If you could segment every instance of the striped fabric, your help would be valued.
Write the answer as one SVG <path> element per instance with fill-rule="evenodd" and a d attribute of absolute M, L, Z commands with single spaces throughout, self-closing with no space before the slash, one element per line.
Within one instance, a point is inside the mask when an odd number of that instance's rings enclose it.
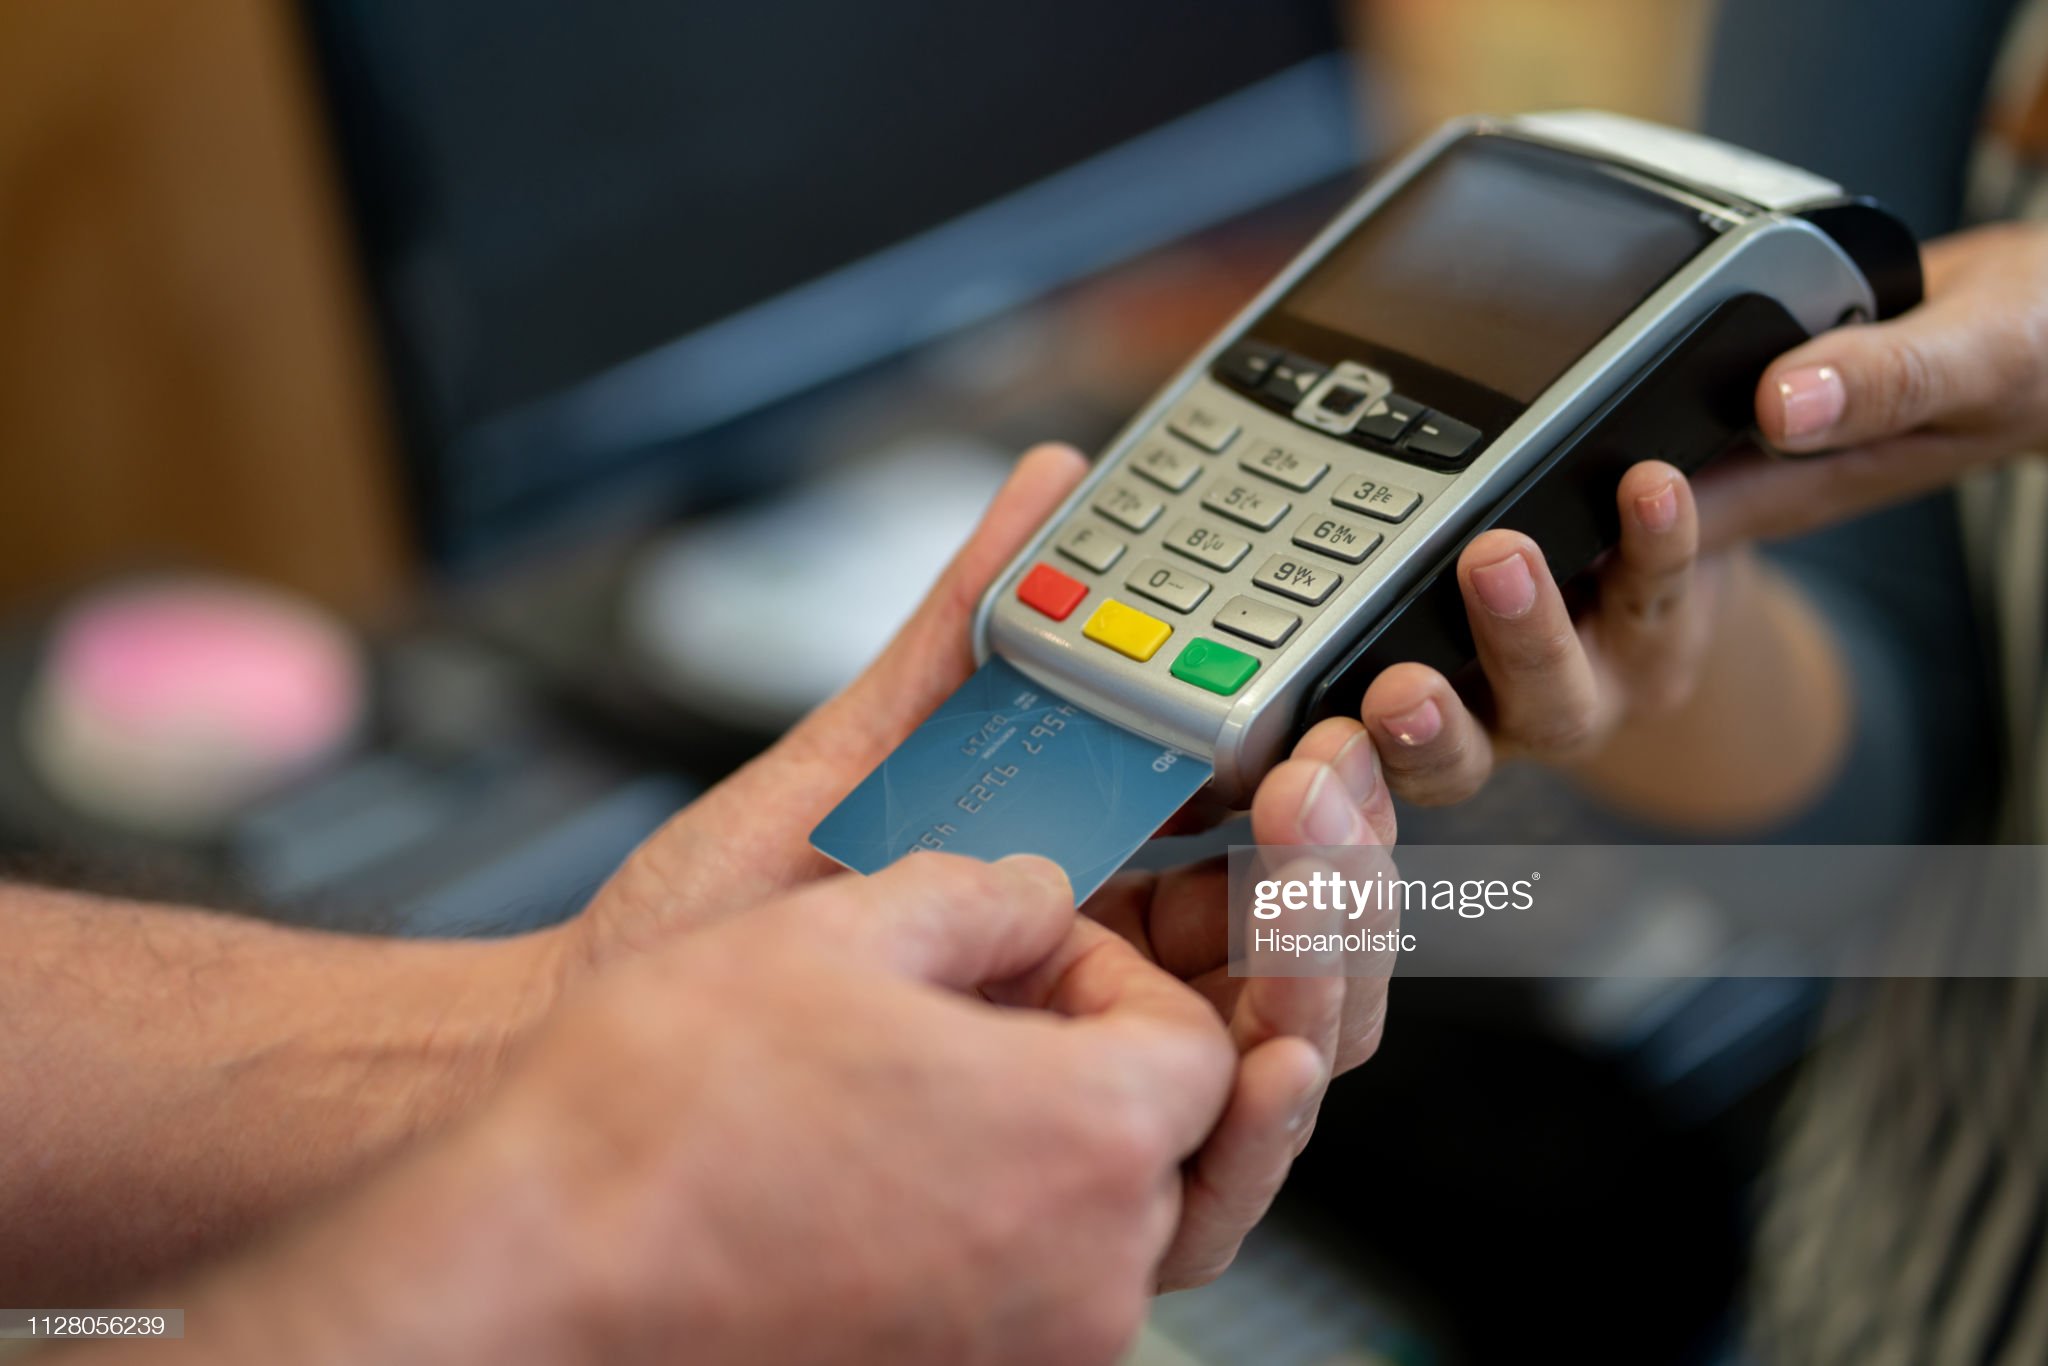
<path fill-rule="evenodd" d="M 1829 1030 L 1786 1113 L 1783 1141 L 1764 1186 L 1749 1321 L 1750 1356 L 1770 1366 L 2048 1363 L 2048 991 L 2042 981 L 1922 980 L 1859 984 L 1840 993 Z M 1998 637 L 2008 750 L 2016 759 L 2002 818 L 2005 839 L 2048 843 L 2048 725 L 2044 725 L 2044 658 L 2048 658 L 2048 466 L 2034 458 L 1973 480 L 1962 499 L 1978 595 Z M 1975 221 L 2020 217 L 2048 219 L 2048 0 L 2028 0 L 2016 16 L 1994 80 L 1972 179 L 1970 212 Z M 1955 889 L 1929 889 L 1929 896 L 1955 902 Z"/>

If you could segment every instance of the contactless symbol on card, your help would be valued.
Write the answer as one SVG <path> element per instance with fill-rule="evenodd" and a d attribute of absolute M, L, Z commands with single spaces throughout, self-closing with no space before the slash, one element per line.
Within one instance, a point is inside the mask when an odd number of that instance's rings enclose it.
<path fill-rule="evenodd" d="M 1112 725 L 1036 684 L 1000 659 L 991 659 L 959 688 L 820 823 L 811 837 L 815 848 L 856 871 L 873 872 L 915 849 L 936 849 L 992 860 L 1013 853 L 1041 854 L 1063 865 L 1079 899 L 1093 892 L 1209 778 L 1212 769 L 1199 759 Z"/>

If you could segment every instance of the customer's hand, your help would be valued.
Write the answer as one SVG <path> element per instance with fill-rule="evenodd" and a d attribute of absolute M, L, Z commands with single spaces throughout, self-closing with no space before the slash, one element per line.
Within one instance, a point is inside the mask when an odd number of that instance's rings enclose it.
<path fill-rule="evenodd" d="M 575 931 L 584 965 L 609 962 L 687 928 L 720 919 L 837 870 L 807 842 L 815 824 L 970 674 L 972 613 L 987 586 L 1087 471 L 1086 461 L 1069 448 L 1047 445 L 1028 453 L 929 596 L 877 661 L 848 690 L 821 706 L 771 749 L 684 810 L 645 844 L 602 892 Z M 1230 978 L 1221 970 L 1226 893 L 1220 872 L 1210 868 L 1156 882 L 1141 878 L 1117 882 L 1086 908 L 1124 931 L 1180 976 L 1201 978 L 1207 994 L 1230 1019 L 1245 1060 L 1222 1124 L 1197 1161 L 1182 1231 L 1161 1269 L 1164 1289 L 1198 1283 L 1219 1274 L 1270 1201 L 1311 1126 L 1315 1105 L 1330 1077 L 1369 1054 L 1384 1011 L 1385 982 Z M 1261 839 L 1273 843 L 1392 842 L 1392 813 L 1368 743 L 1346 746 L 1360 728 L 1324 723 L 1267 782 L 1253 808 Z"/>
<path fill-rule="evenodd" d="M 842 873 L 718 923 L 676 934 L 571 994 L 488 1106 L 328 1218 L 197 1292 L 188 1317 L 210 1360 L 606 1361 L 988 1363 L 1111 1362 L 1136 1330 L 1194 1174 L 1183 1171 L 1231 1096 L 1236 1053 L 1212 1009 L 1105 929 L 1075 916 L 1064 876 L 1048 861 L 917 854 L 870 878 Z"/>
<path fill-rule="evenodd" d="M 853 683 L 789 730 L 776 744 L 683 809 L 643 845 L 601 891 L 581 923 L 591 957 L 607 962 L 623 949 L 656 943 L 667 928 L 705 923 L 837 871 L 839 866 L 809 846 L 809 834 L 826 814 L 973 672 L 971 624 L 981 593 L 1087 471 L 1085 459 L 1070 448 L 1048 444 L 1028 451 L 931 591 L 875 662 Z"/>
<path fill-rule="evenodd" d="M 1190 1192 L 1182 1226 L 1161 1268 L 1163 1286 L 1205 1284 L 1229 1266 L 1244 1236 L 1265 1212 L 1310 1135 L 1328 1080 L 1369 1060 L 1378 1045 L 1386 1016 L 1388 981 L 1383 975 L 1340 978 L 1233 976 L 1228 969 L 1227 863 L 1217 858 L 1164 872 L 1128 872 L 1117 875 L 1084 907 L 1087 913 L 1125 937 L 1151 959 L 1199 990 L 1228 1022 L 1243 1059 L 1233 1097 L 1215 1134 L 1191 1163 Z M 1259 786 L 1252 809 L 1252 839 L 1262 846 L 1393 845 L 1396 833 L 1393 806 L 1370 738 L 1358 721 L 1330 718 L 1314 726 Z"/>

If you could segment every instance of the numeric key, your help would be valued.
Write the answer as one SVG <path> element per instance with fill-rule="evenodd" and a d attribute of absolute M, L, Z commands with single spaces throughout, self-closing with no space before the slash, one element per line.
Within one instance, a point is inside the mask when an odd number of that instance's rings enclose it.
<path fill-rule="evenodd" d="M 1169 445 L 1162 442 L 1152 442 L 1145 447 L 1132 459 L 1132 467 L 1145 478 L 1173 492 L 1184 491 L 1199 474 L 1201 457 L 1181 446 Z"/>
<path fill-rule="evenodd" d="M 1096 525 L 1081 523 L 1070 528 L 1057 543 L 1061 554 L 1096 572 L 1104 572 L 1113 566 L 1126 550 L 1125 544 Z"/>
<path fill-rule="evenodd" d="M 1211 584 L 1156 558 L 1147 558 L 1137 564 L 1125 582 L 1126 588 L 1180 613 L 1191 612 L 1211 591 Z"/>
<path fill-rule="evenodd" d="M 1166 548 L 1219 571 L 1230 571 L 1243 559 L 1251 545 L 1246 538 L 1234 536 L 1194 518 L 1183 518 L 1174 523 L 1162 539 Z"/>
<path fill-rule="evenodd" d="M 1254 577 L 1254 584 L 1263 589 L 1311 606 L 1321 605 L 1342 582 L 1341 576 L 1322 565 L 1292 555 L 1275 555 L 1264 564 Z"/>
<path fill-rule="evenodd" d="M 1114 483 L 1104 486 L 1097 494 L 1092 505 L 1097 512 L 1133 531 L 1144 531 L 1158 518 L 1164 506 L 1161 500 L 1126 484 Z"/>
<path fill-rule="evenodd" d="M 1363 513 L 1382 520 L 1398 523 L 1406 519 L 1422 502 L 1421 494 L 1408 488 L 1392 485 L 1368 476 L 1360 476 L 1340 485 L 1332 495 L 1332 502 L 1338 506 Z"/>
<path fill-rule="evenodd" d="M 1168 427 L 1177 436 L 1211 453 L 1221 452 L 1236 438 L 1241 429 L 1221 413 L 1199 404 L 1188 404 L 1177 410 L 1168 420 Z"/>
<path fill-rule="evenodd" d="M 1212 485 L 1203 498 L 1203 506 L 1223 516 L 1262 531 L 1272 529 L 1291 508 L 1291 503 L 1274 493 L 1243 481 L 1227 479 Z"/>
<path fill-rule="evenodd" d="M 1294 544 L 1352 564 L 1360 563 L 1382 543 L 1382 535 L 1360 524 L 1341 517 L 1325 515 L 1312 515 L 1299 526 L 1292 538 Z"/>
<path fill-rule="evenodd" d="M 1297 491 L 1307 491 L 1330 469 L 1328 463 L 1313 458 L 1294 449 L 1271 441 L 1262 440 L 1251 445 L 1240 462 L 1241 468 Z"/>

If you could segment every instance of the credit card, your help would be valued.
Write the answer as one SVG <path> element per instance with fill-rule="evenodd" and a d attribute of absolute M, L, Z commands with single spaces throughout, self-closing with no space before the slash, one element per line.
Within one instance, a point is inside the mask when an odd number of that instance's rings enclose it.
<path fill-rule="evenodd" d="M 1065 868 L 1078 901 L 1098 889 L 1213 773 L 1209 763 L 1095 717 L 1029 679 L 999 658 L 991 657 L 816 827 L 810 840 L 816 849 L 857 872 L 873 873 L 918 848 L 960 853 L 990 861 L 1015 853 L 1042 854 Z"/>

